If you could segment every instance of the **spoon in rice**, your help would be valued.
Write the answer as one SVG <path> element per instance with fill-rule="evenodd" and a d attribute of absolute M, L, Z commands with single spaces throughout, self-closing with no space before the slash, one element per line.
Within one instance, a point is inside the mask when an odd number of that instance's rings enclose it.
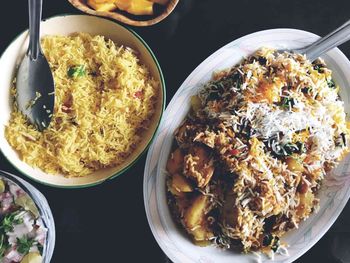
<path fill-rule="evenodd" d="M 349 40 L 350 40 L 350 20 L 349 20 L 341 26 L 336 29 L 325 36 L 319 39 L 315 42 L 310 45 L 303 48 L 291 50 L 286 50 L 290 52 L 304 54 L 308 60 L 312 62 L 323 54 L 330 50 L 331 49 L 340 45 L 344 43 Z"/>
<path fill-rule="evenodd" d="M 55 89 L 53 77 L 48 62 L 42 52 L 40 44 L 40 25 L 42 10 L 42 0 L 28 0 L 29 8 L 29 47 L 20 65 L 16 79 L 16 99 L 18 108 L 27 118 L 29 122 L 35 126 L 40 131 L 42 131 L 49 126 L 53 114 L 55 97 L 54 95 Z"/>

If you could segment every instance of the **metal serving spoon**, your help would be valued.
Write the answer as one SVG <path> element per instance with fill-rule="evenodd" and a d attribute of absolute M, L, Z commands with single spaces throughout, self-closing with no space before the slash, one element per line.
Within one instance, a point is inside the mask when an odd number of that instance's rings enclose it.
<path fill-rule="evenodd" d="M 308 59 L 312 62 L 313 61 L 323 54 L 331 49 L 340 45 L 349 40 L 350 40 L 350 20 L 349 20 L 341 26 L 336 29 L 325 36 L 319 39 L 315 42 L 308 46 L 303 48 L 291 50 L 292 52 L 297 53 L 305 54 L 307 59 Z"/>
<path fill-rule="evenodd" d="M 42 10 L 42 0 L 28 0 L 29 8 L 29 45 L 28 50 L 22 61 L 17 73 L 16 82 L 17 101 L 18 109 L 28 118 L 29 122 L 36 126 L 41 131 L 49 126 L 52 116 L 54 108 L 54 102 L 55 98 L 54 93 L 55 90 L 53 76 L 49 66 L 48 62 L 42 52 L 40 44 L 40 25 Z"/>
<path fill-rule="evenodd" d="M 315 42 L 308 46 L 302 48 L 290 50 L 280 50 L 277 52 L 282 52 L 286 51 L 294 53 L 298 53 L 306 55 L 306 58 L 312 62 L 313 61 L 331 49 L 340 45 L 349 40 L 350 40 L 350 20 L 341 26 L 336 29 L 325 36 L 319 39 Z M 164 253 L 165 257 L 164 263 L 172 262 Z"/>

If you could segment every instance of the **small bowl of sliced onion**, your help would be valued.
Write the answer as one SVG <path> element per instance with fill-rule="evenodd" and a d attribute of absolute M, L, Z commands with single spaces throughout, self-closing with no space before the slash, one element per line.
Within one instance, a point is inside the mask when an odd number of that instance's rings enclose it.
<path fill-rule="evenodd" d="M 7 263 L 49 263 L 52 257 L 55 243 L 55 228 L 53 216 L 51 210 L 45 197 L 35 188 L 31 184 L 16 176 L 0 170 L 0 262 Z"/>

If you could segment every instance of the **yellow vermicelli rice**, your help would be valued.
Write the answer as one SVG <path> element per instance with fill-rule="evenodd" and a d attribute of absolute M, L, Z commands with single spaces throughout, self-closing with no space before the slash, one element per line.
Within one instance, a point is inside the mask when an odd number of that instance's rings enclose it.
<path fill-rule="evenodd" d="M 6 128 L 5 135 L 9 143 L 19 154 L 23 161 L 48 173 L 55 174 L 63 174 L 67 176 L 83 176 L 102 168 L 114 166 L 122 163 L 133 151 L 142 138 L 142 134 L 148 127 L 155 110 L 155 105 L 158 92 L 158 83 L 151 77 L 147 68 L 141 64 L 133 49 L 116 45 L 113 41 L 107 40 L 102 36 L 93 36 L 83 33 L 77 33 L 70 36 L 47 36 L 42 39 L 42 48 L 53 72 L 55 84 L 55 105 L 53 117 L 49 127 L 41 133 L 32 126 L 28 124 L 24 116 L 15 109 Z M 15 88 L 11 91 L 15 94 Z"/>

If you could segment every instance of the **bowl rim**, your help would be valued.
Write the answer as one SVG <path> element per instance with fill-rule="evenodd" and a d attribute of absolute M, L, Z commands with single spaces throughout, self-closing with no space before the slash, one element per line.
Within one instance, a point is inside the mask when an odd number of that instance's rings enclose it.
<path fill-rule="evenodd" d="M 154 170 L 149 170 L 147 166 L 153 157 L 153 148 L 157 140 L 156 137 L 149 149 L 151 149 L 148 153 L 146 161 L 146 166 L 144 172 L 143 190 L 145 213 L 152 233 L 158 245 L 166 256 L 174 262 L 181 262 L 172 251 L 172 249 L 168 249 L 165 244 L 159 236 L 156 229 L 159 228 L 165 228 L 162 226 L 157 226 L 154 222 L 149 202 L 150 199 L 154 199 L 157 212 L 159 214 L 158 190 L 156 186 L 159 179 L 158 172 L 158 161 L 152 169 Z M 307 34 L 310 36 L 318 37 L 320 36 L 310 31 L 293 28 L 272 28 L 270 29 L 266 29 L 246 34 L 232 40 L 217 48 L 198 64 L 183 81 L 177 91 L 173 96 L 173 98 L 179 95 L 182 91 L 180 88 L 197 72 L 200 67 L 209 62 L 210 58 L 213 57 L 223 49 L 228 46 L 229 46 L 234 42 L 239 42 L 247 38 L 262 34 L 284 32 L 291 32 Z M 287 256 L 283 262 L 291 262 L 298 259 L 308 251 L 326 234 L 342 212 L 350 197 L 350 191 L 347 191 L 347 196 L 346 200 L 341 200 L 336 211 L 335 212 L 333 217 L 326 223 L 321 232 L 316 235 L 309 244 L 291 257 Z M 343 59 L 350 68 L 350 59 L 346 57 L 344 53 L 337 47 L 333 49 L 338 51 L 338 56 Z M 168 114 L 167 110 L 172 104 L 172 99 L 171 99 L 164 114 L 164 116 Z M 162 154 L 162 145 L 160 148 L 158 155 Z M 152 181 L 152 185 L 151 190 L 149 187 L 149 181 Z M 161 214 L 157 220 L 163 221 Z M 155 170 L 157 170 L 152 176 L 148 176 Z"/>
<path fill-rule="evenodd" d="M 136 38 L 147 50 L 151 56 L 154 62 L 159 73 L 160 79 L 160 84 L 163 96 L 162 95 L 162 99 L 161 112 L 156 124 L 155 130 L 152 136 L 149 140 L 144 148 L 136 158 L 130 162 L 127 166 L 122 169 L 99 181 L 86 184 L 76 185 L 59 185 L 45 182 L 34 178 L 28 174 L 20 170 L 6 155 L 0 146 L 0 154 L 6 158 L 7 162 L 11 164 L 14 169 L 19 173 L 23 175 L 27 178 L 41 184 L 51 187 L 65 189 L 76 189 L 92 187 L 106 182 L 106 181 L 114 179 L 124 173 L 134 165 L 146 152 L 150 146 L 153 141 L 158 130 L 165 110 L 166 98 L 166 84 L 164 75 L 159 62 L 151 48 L 141 36 L 129 27 L 115 20 L 104 17 L 95 16 L 87 14 L 62 13 L 42 19 L 41 23 L 56 18 L 73 16 L 92 17 L 112 22 L 124 28 Z M 0 61 L 4 54 L 13 43 L 24 33 L 28 31 L 28 29 L 26 29 L 17 34 L 15 38 L 9 42 L 9 43 L 1 53 L 0 56 Z"/>
<path fill-rule="evenodd" d="M 160 22 L 168 17 L 174 10 L 180 0 L 170 0 L 166 6 L 166 10 L 160 14 L 156 16 L 154 16 L 150 19 L 146 20 L 136 20 L 132 19 L 125 15 L 119 12 L 111 11 L 97 11 L 91 8 L 89 5 L 81 3 L 81 1 L 75 0 L 68 0 L 73 7 L 86 14 L 107 18 L 117 21 L 121 23 L 139 27 L 145 27 L 154 25 Z"/>
<path fill-rule="evenodd" d="M 46 198 L 43 193 L 30 183 L 23 179 L 18 176 L 3 170 L 0 170 L 0 176 L 4 177 L 11 182 L 16 184 L 25 191 L 26 194 L 32 199 L 36 206 L 39 211 L 39 213 L 44 225 L 47 229 L 47 233 L 45 242 L 45 246 L 43 252 L 43 258 L 45 263 L 51 260 L 54 252 L 56 241 L 56 227 L 54 217 L 50 206 Z"/>

